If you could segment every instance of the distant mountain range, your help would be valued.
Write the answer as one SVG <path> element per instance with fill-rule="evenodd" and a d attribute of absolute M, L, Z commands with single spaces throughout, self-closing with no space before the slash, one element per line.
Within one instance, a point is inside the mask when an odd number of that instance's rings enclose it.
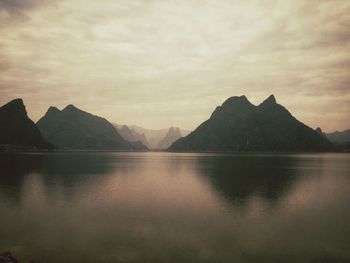
<path fill-rule="evenodd" d="M 343 131 L 338 131 L 331 133 L 325 133 L 324 136 L 326 136 L 334 145 L 334 150 L 340 152 L 350 152 L 350 130 L 345 130 Z"/>
<path fill-rule="evenodd" d="M 112 124 L 105 119 L 91 114 L 81 110 L 72 105 L 69 105 L 61 111 L 55 107 L 50 107 L 45 115 L 37 123 L 38 126 L 44 138 L 60 148 L 65 149 L 80 149 L 103 150 L 112 150 L 129 151 L 134 150 L 133 145 L 121 137 Z"/>
<path fill-rule="evenodd" d="M 350 142 L 350 128 L 349 130 L 339 131 L 338 131 L 331 133 L 325 133 L 325 135 L 331 142 L 338 143 L 345 143 Z"/>
<path fill-rule="evenodd" d="M 164 129 L 149 129 L 143 128 L 139 126 L 133 125 L 130 126 L 117 124 L 118 123 L 113 123 L 113 124 L 121 135 L 122 135 L 124 139 L 131 141 L 132 140 L 140 140 L 150 149 L 162 150 L 166 149 L 174 142 L 178 139 L 189 134 L 189 131 L 181 129 L 177 127 L 172 127 Z"/>
<path fill-rule="evenodd" d="M 276 102 L 276 98 L 272 95 L 258 106 L 251 104 L 245 96 L 236 97 L 231 97 L 224 102 L 221 106 L 217 107 L 208 120 L 204 122 L 196 129 L 186 137 L 180 139 L 173 143 L 169 149 L 171 151 L 298 151 L 302 152 L 319 151 L 326 151 L 331 149 L 331 143 L 323 136 L 314 130 L 302 123 L 292 116 L 288 110 Z"/>
<path fill-rule="evenodd" d="M 189 151 L 283 151 L 287 152 L 294 151 L 306 152 L 317 151 L 350 151 L 350 130 L 325 134 L 320 128 L 314 130 L 299 121 L 285 108 L 276 102 L 276 98 L 272 95 L 258 106 L 251 104 L 245 96 L 235 96 L 228 99 L 220 106 L 216 108 L 208 120 L 204 122 L 192 132 L 173 127 L 157 130 L 147 129 L 134 125 L 130 126 L 111 123 L 105 119 L 81 110 L 70 104 L 61 111 L 55 107 L 50 107 L 46 113 L 36 124 L 29 119 L 22 100 L 16 99 L 0 107 L 0 150 L 51 150 L 56 148 L 63 149 L 86 150 L 145 151 L 150 149 L 188 152 Z"/>
<path fill-rule="evenodd" d="M 22 99 L 15 99 L 4 105 L 0 109 L 0 149 L 5 150 L 17 150 L 52 149 L 55 147 L 46 141 L 42 136 L 38 128 L 33 121 L 28 118 L 26 110 Z"/>

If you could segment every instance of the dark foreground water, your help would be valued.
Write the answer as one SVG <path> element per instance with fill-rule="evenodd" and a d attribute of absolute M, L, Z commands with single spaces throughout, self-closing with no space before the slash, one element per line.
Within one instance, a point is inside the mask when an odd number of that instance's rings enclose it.
<path fill-rule="evenodd" d="M 23 262 L 35 261 L 40 263 L 95 262 L 270 262 L 350 262 L 350 154 L 304 154 L 288 155 L 238 154 L 230 155 L 150 153 L 52 153 L 48 154 L 0 154 L 0 254 L 8 250 Z"/>

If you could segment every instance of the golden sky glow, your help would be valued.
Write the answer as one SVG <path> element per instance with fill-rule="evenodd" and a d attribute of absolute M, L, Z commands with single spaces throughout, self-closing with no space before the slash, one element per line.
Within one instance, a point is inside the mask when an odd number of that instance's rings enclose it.
<path fill-rule="evenodd" d="M 135 124 L 149 128 L 176 126 L 191 130 L 208 118 L 215 107 L 231 96 L 245 94 L 251 102 L 257 104 L 270 94 L 275 94 L 278 102 L 285 106 L 299 119 L 314 128 L 318 126 L 327 131 L 350 129 L 350 1 L 346 0 L 214 0 L 180 0 L 176 1 L 166 0 L 0 0 L 0 105 L 14 98 L 22 97 L 32 120 L 38 120 L 51 105 L 61 108 L 68 104 L 73 104 L 80 108 L 118 123 Z"/>

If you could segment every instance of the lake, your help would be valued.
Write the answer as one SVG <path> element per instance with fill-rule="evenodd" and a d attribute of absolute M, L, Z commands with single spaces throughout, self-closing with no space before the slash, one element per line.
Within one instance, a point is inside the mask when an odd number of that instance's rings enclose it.
<path fill-rule="evenodd" d="M 23 262 L 33 260 L 40 263 L 95 262 L 244 262 L 350 262 L 350 154 L 220 154 L 150 153 L 64 152 L 58 153 L 44 153 L 0 154 L 0 254 L 9 251 Z"/>

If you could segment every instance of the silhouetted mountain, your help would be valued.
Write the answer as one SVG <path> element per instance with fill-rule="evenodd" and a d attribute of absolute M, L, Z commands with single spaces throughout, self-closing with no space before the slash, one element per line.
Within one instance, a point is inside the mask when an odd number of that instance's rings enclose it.
<path fill-rule="evenodd" d="M 148 142 L 144 134 L 137 133 L 137 132 L 125 125 L 122 126 L 114 123 L 112 123 L 113 125 L 117 130 L 120 135 L 126 140 L 130 142 L 140 142 L 144 145 L 136 144 L 143 148 L 146 147 L 148 150 Z"/>
<path fill-rule="evenodd" d="M 4 105 L 0 109 L 0 148 L 5 149 L 21 149 L 25 150 L 36 149 L 53 149 L 54 147 L 43 138 L 38 128 L 33 121 L 28 118 L 26 110 L 24 105 L 22 99 L 15 99 Z"/>
<path fill-rule="evenodd" d="M 315 130 L 318 134 L 324 137 L 325 135 L 320 127 L 317 127 Z"/>
<path fill-rule="evenodd" d="M 139 133 L 141 133 L 145 135 L 147 139 L 149 148 L 152 149 L 156 149 L 158 144 L 166 135 L 168 131 L 168 129 L 148 129 L 133 125 L 134 126 L 128 126 L 132 129 Z"/>
<path fill-rule="evenodd" d="M 131 144 L 122 138 L 112 124 L 105 119 L 91 114 L 81 110 L 72 105 L 69 105 L 61 111 L 54 107 L 50 107 L 44 117 L 39 120 L 37 124 L 44 137 L 50 142 L 61 148 L 70 149 L 80 149 L 103 150 L 134 150 Z"/>
<path fill-rule="evenodd" d="M 159 149 L 167 149 L 171 144 L 177 140 L 182 137 L 181 134 L 180 129 L 176 127 L 173 127 L 169 128 L 168 132 L 165 136 L 158 144 L 156 148 Z"/>
<path fill-rule="evenodd" d="M 172 151 L 324 151 L 330 149 L 331 143 L 317 132 L 302 123 L 296 119 L 282 106 L 276 103 L 275 97 L 272 95 L 263 102 L 258 107 L 250 103 L 245 96 L 228 98 L 221 106 L 217 107 L 208 120 L 203 123 L 194 131 L 187 136 L 177 141 L 168 149 Z"/>
<path fill-rule="evenodd" d="M 339 131 L 341 132 L 337 131 L 332 133 L 325 134 L 330 141 L 332 142 L 339 143 L 343 143 L 350 142 L 350 128 L 349 130 Z"/>

